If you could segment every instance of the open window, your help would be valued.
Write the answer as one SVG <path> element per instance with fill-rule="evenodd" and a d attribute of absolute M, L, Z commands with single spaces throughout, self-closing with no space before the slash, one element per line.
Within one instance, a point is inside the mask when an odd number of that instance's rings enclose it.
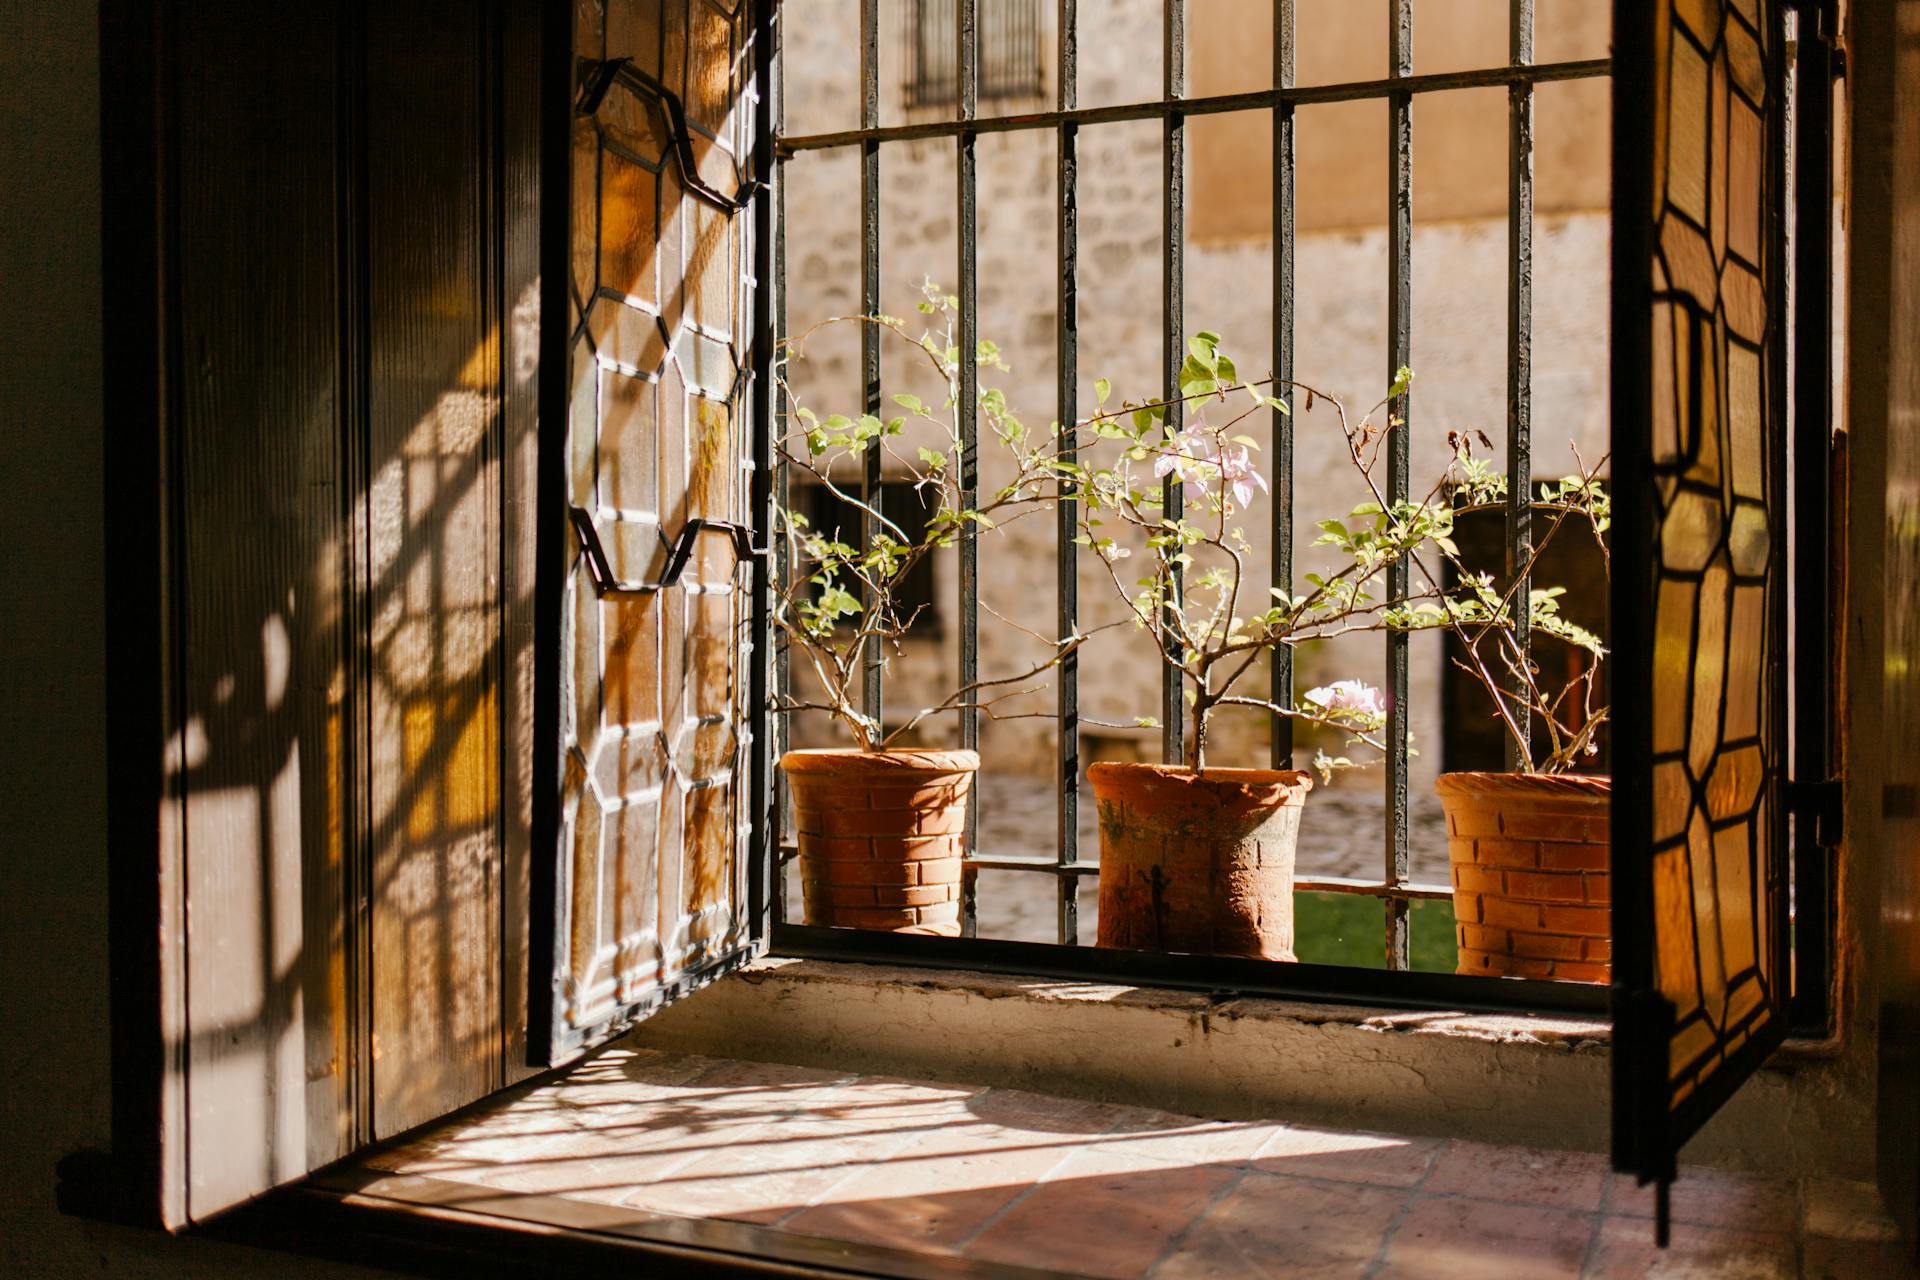
<path fill-rule="evenodd" d="M 1380 968 L 1082 948 L 1079 897 L 1098 869 L 1082 845 L 1080 671 L 1063 667 L 1052 758 L 1051 851 L 1004 851 L 967 836 L 971 871 L 1043 886 L 1052 941 L 920 937 L 820 928 L 778 915 L 783 833 L 769 704 L 788 667 L 768 627 L 776 392 L 767 371 L 798 252 L 775 217 L 793 171 L 830 152 L 850 160 L 858 309 L 882 306 L 878 192 L 899 145 L 952 159 L 957 295 L 977 313 L 981 138 L 1029 130 L 1046 139 L 1057 185 L 1050 192 L 1056 412 L 1070 421 L 1079 401 L 1081 148 L 1095 128 L 1144 134 L 1165 203 L 1151 290 L 1182 315 L 1185 148 L 1202 117 L 1257 114 L 1270 131 L 1272 359 L 1294 366 L 1294 150 L 1304 110 L 1365 101 L 1402 143 L 1423 99 L 1462 90 L 1504 90 L 1511 125 L 1543 85 L 1615 80 L 1613 357 L 1617 574 L 1614 898 L 1621 1167 L 1665 1181 L 1678 1147 L 1798 1020 L 1817 1020 L 1826 971 L 1824 680 L 1821 616 L 1826 357 L 1824 116 L 1801 111 L 1794 211 L 1786 183 L 1787 10 L 1780 0 L 1620 6 L 1613 54 L 1540 61 L 1520 38 L 1492 66 L 1416 74 L 1404 0 L 1381 77 L 1296 84 L 1293 5 L 1277 3 L 1271 83 L 1215 101 L 1186 95 L 1179 0 L 1165 4 L 1163 80 L 1139 103 L 1079 104 L 1074 22 L 1058 25 L 1053 109 L 1021 118 L 982 116 L 979 50 L 954 47 L 958 117 L 883 127 L 871 93 L 854 129 L 781 132 L 776 4 L 618 1 L 558 11 L 543 32 L 467 19 L 413 66 L 402 32 L 383 28 L 380 58 L 346 57 L 342 113 L 308 119 L 306 206 L 330 231 L 300 256 L 297 282 L 333 347 L 308 381 L 340 399 L 311 423 L 310 386 L 254 385 L 260 421 L 300 423 L 314 449 L 272 494 L 292 505 L 256 528 L 222 500 L 261 489 L 219 423 L 251 419 L 189 379 L 170 387 L 164 417 L 183 464 L 159 502 L 160 456 L 126 458 L 120 483 L 193 571 L 177 599 L 148 601 L 124 643 L 144 672 L 118 710 L 130 729 L 116 787 L 153 803 L 144 819 L 116 831 L 117 954 L 125 1038 L 122 1130 L 145 1133 L 138 1183 L 171 1225 L 197 1220 L 577 1054 L 766 950 L 1407 1006 L 1602 1011 L 1604 987 L 1418 971 L 1416 905 L 1436 896 L 1411 876 L 1407 756 L 1388 766 L 1380 863 L 1367 878 L 1327 876 L 1304 888 L 1362 905 Z M 279 330 L 196 313 L 194 299 L 246 295 L 225 269 L 220 211 L 246 174 L 222 169 L 213 196 L 183 211 L 168 317 L 234 367 L 296 363 L 311 351 Z M 239 50 L 291 49 L 328 68 L 362 38 L 312 13 L 298 43 L 242 21 L 184 32 L 190 70 Z M 472 242 L 446 241 L 422 268 L 410 181 L 427 162 L 485 216 Z M 1389 367 L 1407 361 L 1412 216 L 1386 227 Z M 963 666 L 979 656 L 978 559 L 967 562 L 942 638 Z M 210 166 L 243 153 L 233 138 L 184 130 L 165 143 Z M 1799 73 L 1824 86 L 1827 29 L 1799 13 Z M 432 376 L 398 376 L 372 357 L 403 341 L 428 348 Z M 1399 210 L 1414 192 L 1411 149 L 1397 146 L 1380 192 Z M 114 542 L 167 582 L 148 527 L 121 524 Z M 879 84 L 878 5 L 865 4 L 861 82 Z M 154 94 L 198 121 L 234 113 L 168 84 Z M 1177 325 L 1155 335 L 1154 369 L 1170 378 L 1185 347 Z M 1064 569 L 1045 607 L 1070 625 L 1078 603 Z M 1527 365 L 1506 369 L 1516 421 L 1529 411 Z M 1529 208 L 1531 172 L 1518 162 L 1504 203 Z M 1290 570 L 1295 531 L 1273 529 L 1275 574 Z M 1513 305 L 1531 297 L 1531 262 L 1513 255 Z M 859 394 L 879 396 L 872 352 L 858 350 Z M 1284 759 L 1293 745 L 1281 720 L 1256 749 Z M 289 680 L 293 662 L 340 672 L 340 682 Z M 1292 455 L 1285 414 L 1274 416 L 1275 467 Z M 492 85 L 501 98 L 447 96 L 447 83 Z M 227 641 L 236 602 L 248 613 L 240 650 Z M 1384 653 L 1404 697 L 1407 653 Z M 954 13 L 1026 12 L 959 0 Z"/>

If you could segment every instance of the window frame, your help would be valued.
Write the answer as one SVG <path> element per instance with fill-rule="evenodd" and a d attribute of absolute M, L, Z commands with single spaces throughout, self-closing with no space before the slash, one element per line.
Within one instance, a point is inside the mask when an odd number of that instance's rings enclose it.
<path fill-rule="evenodd" d="M 978 0 L 956 0 L 955 42 L 962 89 L 955 119 L 882 125 L 878 101 L 880 24 L 877 0 L 861 0 L 861 121 L 855 130 L 787 135 L 777 89 L 775 111 L 776 194 L 784 191 L 777 167 L 803 152 L 858 148 L 861 157 L 862 313 L 880 310 L 880 150 L 883 143 L 953 141 L 956 147 L 963 454 L 963 495 L 974 491 L 973 374 L 977 277 L 975 142 L 984 133 L 1051 131 L 1058 138 L 1058 421 L 1077 417 L 1077 137 L 1083 125 L 1158 119 L 1163 126 L 1163 302 L 1167 315 L 1183 314 L 1186 120 L 1197 115 L 1268 109 L 1274 116 L 1274 371 L 1283 380 L 1293 373 L 1293 116 L 1298 105 L 1370 99 L 1391 105 L 1389 373 L 1409 362 L 1411 342 L 1411 111 L 1416 94 L 1506 86 L 1510 92 L 1509 226 L 1516 227 L 1508 293 L 1517 333 L 1531 333 L 1531 159 L 1532 85 L 1611 74 L 1609 58 L 1538 63 L 1533 59 L 1532 0 L 1514 0 L 1508 65 L 1415 75 L 1412 62 L 1412 0 L 1390 0 L 1390 73 L 1379 80 L 1296 86 L 1294 1 L 1276 0 L 1273 32 L 1276 76 L 1270 90 L 1193 98 L 1185 96 L 1185 0 L 1163 0 L 1162 94 L 1154 100 L 1091 108 L 1077 106 L 1077 3 L 1057 0 L 1058 76 L 1053 111 L 1012 116 L 979 115 Z M 1554 982 L 1502 982 L 1410 970 L 1410 902 L 1451 896 L 1450 886 L 1416 884 L 1410 877 L 1406 718 L 1390 716 L 1386 787 L 1389 831 L 1380 880 L 1298 879 L 1296 888 L 1370 895 L 1383 904 L 1384 970 L 1115 952 L 1079 945 L 1079 883 L 1098 869 L 1078 857 L 1078 662 L 1071 654 L 1059 666 L 1058 830 L 1054 857 L 981 856 L 970 821 L 966 845 L 969 867 L 1053 876 L 1057 885 L 1058 927 L 1055 944 L 978 939 L 972 877 L 962 900 L 962 939 L 896 939 L 792 923 L 780 912 L 772 927 L 776 954 L 937 964 L 961 963 L 1008 972 L 1086 975 L 1172 986 L 1220 986 L 1293 998 L 1360 999 L 1391 1006 L 1590 1011 L 1604 1007 L 1604 988 Z M 1508 555 L 1519 565 L 1529 553 L 1526 504 L 1531 390 L 1530 343 L 1522 341 L 1509 353 L 1509 472 L 1516 477 L 1507 515 Z M 1272 580 L 1290 584 L 1294 546 L 1291 425 L 1286 413 L 1275 411 Z M 978 670 L 978 545 L 970 529 L 959 546 L 959 684 L 972 683 Z M 1065 635 L 1077 625 L 1073 503 L 1059 502 L 1058 626 Z M 1182 758 L 1184 721 L 1180 678 L 1163 671 L 1160 711 L 1163 759 Z M 774 279 L 776 325 L 786 332 L 786 222 L 782 195 L 777 194 Z M 1409 681 L 1408 636 L 1388 636 L 1389 706 L 1404 706 Z M 881 397 L 878 338 L 868 331 L 860 351 L 867 413 L 879 413 Z M 1395 432 L 1388 449 L 1389 483 L 1396 498 L 1409 488 L 1408 433 Z M 1170 397 L 1185 353 L 1185 334 L 1171 325 L 1164 335 L 1162 378 Z M 885 705 L 881 663 L 876 651 L 867 660 L 863 710 L 878 719 Z M 1292 723 L 1274 716 L 1270 749 L 1276 767 L 1290 766 Z M 1292 700 L 1292 655 L 1279 650 L 1273 660 L 1272 697 Z M 960 746 L 978 747 L 979 713 L 970 707 L 960 715 Z M 791 666 L 784 642 L 774 639 L 777 688 L 790 688 Z M 882 485 L 877 451 L 869 456 L 862 497 Z M 793 490 L 783 467 L 774 483 L 783 504 Z M 1389 582 L 1389 594 L 1407 593 L 1405 565 Z M 786 747 L 785 725 L 775 719 L 774 757 Z M 1182 493 L 1170 482 L 1163 499 L 1176 514 Z M 1411 397 L 1402 395 L 1391 410 L 1406 419 Z M 775 401 L 774 423 L 785 419 L 785 402 Z"/>

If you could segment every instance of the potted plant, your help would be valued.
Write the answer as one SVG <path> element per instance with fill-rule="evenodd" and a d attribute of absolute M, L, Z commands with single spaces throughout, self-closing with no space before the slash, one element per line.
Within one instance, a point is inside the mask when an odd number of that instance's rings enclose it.
<path fill-rule="evenodd" d="M 1215 333 L 1193 337 L 1174 398 L 1108 406 L 1110 384 L 1097 382 L 1098 412 L 1075 427 L 1089 461 L 1058 464 L 1080 497 L 1078 542 L 1100 562 L 1135 626 L 1149 636 L 1184 691 L 1186 759 L 1178 764 L 1100 762 L 1088 769 L 1098 808 L 1101 848 L 1098 943 L 1107 946 L 1293 959 L 1292 872 L 1301 807 L 1313 781 L 1301 771 L 1214 767 L 1207 757 L 1213 718 L 1224 707 L 1248 707 L 1335 729 L 1380 755 L 1387 710 L 1378 692 L 1353 680 L 1310 691 L 1297 705 L 1282 705 L 1239 688 L 1263 652 L 1344 633 L 1429 625 L 1443 595 L 1435 588 L 1402 602 L 1383 602 L 1368 589 L 1386 569 L 1452 529 L 1452 503 L 1438 488 L 1424 501 L 1365 502 L 1344 520 L 1324 520 L 1319 544 L 1332 546 L 1343 562 L 1328 575 L 1309 574 L 1299 595 L 1246 577 L 1252 548 L 1238 525 L 1264 486 L 1242 426 L 1248 415 L 1287 408 L 1272 393 L 1274 380 L 1241 381 Z M 1371 416 L 1403 393 L 1411 374 L 1403 369 L 1385 398 L 1356 425 L 1338 400 L 1295 382 L 1308 401 L 1325 400 L 1335 408 L 1355 467 L 1367 480 L 1393 418 L 1376 427 Z M 1145 571 L 1129 584 L 1120 567 L 1139 548 Z M 1163 500 L 1163 487 L 1177 486 L 1185 502 L 1176 515 Z M 1325 770 L 1355 762 L 1321 753 L 1315 763 Z M 1171 427 L 1167 408 L 1178 403 L 1185 423 Z"/>
<path fill-rule="evenodd" d="M 1492 574 L 1462 563 L 1454 546 L 1436 548 L 1451 563 L 1459 584 L 1444 604 L 1443 624 L 1459 642 L 1454 661 L 1485 692 L 1518 767 L 1514 771 L 1445 773 L 1436 780 L 1447 823 L 1460 973 L 1595 982 L 1610 981 L 1610 777 L 1574 772 L 1594 757 L 1608 713 L 1599 679 L 1605 651 L 1599 637 L 1560 612 L 1561 587 L 1533 587 L 1524 606 L 1516 598 L 1519 582 L 1529 576 L 1555 538 L 1580 532 L 1593 538 L 1605 569 L 1609 503 L 1597 466 L 1540 486 L 1530 504 L 1536 527 L 1546 522 L 1521 575 L 1502 587 Z M 1456 513 L 1506 508 L 1508 481 L 1472 457 L 1471 441 L 1461 440 L 1452 484 Z M 1548 678 L 1533 646 L 1542 643 L 1570 647 L 1581 659 L 1565 665 L 1562 679 Z M 1518 622 L 1524 612 L 1533 641 L 1523 640 Z"/>
<path fill-rule="evenodd" d="M 959 685 L 888 729 L 863 709 L 863 678 L 868 662 L 890 663 L 919 618 L 901 590 L 916 567 L 956 548 L 969 531 L 985 532 L 1050 503 L 1053 480 L 1046 449 L 1027 447 L 1027 429 L 1008 409 L 1003 393 L 982 386 L 977 399 L 983 434 L 1013 461 L 1011 479 L 969 505 L 961 474 L 960 361 L 954 330 L 958 303 L 929 281 L 918 309 L 926 319 L 920 331 L 890 316 L 834 317 L 783 343 L 777 373 L 790 401 L 790 416 L 778 446 L 784 463 L 822 487 L 874 533 L 856 542 L 845 530 L 815 528 L 802 511 L 777 504 L 774 531 L 785 571 L 775 589 L 773 622 L 795 652 L 805 689 L 776 705 L 779 712 L 823 711 L 852 739 L 849 747 L 787 751 L 780 760 L 793 796 L 806 915 L 813 924 L 947 935 L 958 934 L 968 800 L 980 757 L 972 750 L 908 748 L 898 744 L 924 722 L 968 709 L 996 719 L 1000 703 L 1036 691 L 1032 682 L 1085 639 L 1083 635 L 1051 642 L 1045 658 L 1021 671 Z M 867 326 L 926 367 L 945 392 L 942 405 L 902 392 L 892 396 L 898 415 L 820 416 L 800 403 L 787 374 L 812 334 L 829 325 Z M 860 478 L 874 450 L 896 483 L 910 487 L 926 518 L 909 528 L 887 516 L 877 494 L 862 493 Z M 994 344 L 979 342 L 978 369 L 1007 369 Z"/>

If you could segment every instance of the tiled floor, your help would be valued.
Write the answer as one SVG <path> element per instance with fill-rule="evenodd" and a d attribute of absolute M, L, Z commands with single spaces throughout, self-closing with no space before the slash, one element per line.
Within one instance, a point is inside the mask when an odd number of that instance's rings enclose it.
<path fill-rule="evenodd" d="M 1481 1280 L 1593 1277 L 1911 1277 L 1870 1185 L 1816 1180 L 1802 1183 L 1688 1167 L 1674 1189 L 1674 1245 L 1663 1253 L 1653 1247 L 1651 1194 L 1613 1176 L 1600 1156 L 1311 1128 L 1275 1122 L 1220 1122 L 1024 1093 L 617 1049 L 547 1086 L 523 1092 L 491 1112 L 375 1158 L 379 1169 L 685 1216 L 743 1220 L 792 1232 L 1094 1276 L 1180 1280 L 1301 1277 L 1470 1277 Z"/>

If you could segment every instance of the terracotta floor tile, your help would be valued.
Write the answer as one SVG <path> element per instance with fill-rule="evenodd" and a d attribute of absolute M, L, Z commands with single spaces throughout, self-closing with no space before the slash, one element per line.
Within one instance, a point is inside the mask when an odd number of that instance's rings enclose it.
<path fill-rule="evenodd" d="M 1804 1183 L 1805 1230 L 1808 1235 L 1856 1241 L 1891 1243 L 1899 1239 L 1898 1229 L 1886 1211 L 1875 1183 L 1814 1177 Z"/>
<path fill-rule="evenodd" d="M 1297 1176 L 1308 1176 L 1366 1184 L 1411 1187 L 1425 1177 L 1443 1143 L 1438 1140 L 1280 1125 L 1259 1152 L 1252 1165 L 1262 1171 Z"/>
<path fill-rule="evenodd" d="M 1269 1121 L 1210 1121 L 1170 1113 L 1156 1112 L 1121 1120 L 1112 1130 L 1093 1140 L 1098 1147 L 1169 1162 L 1238 1165 L 1247 1164 L 1268 1143 L 1282 1126 Z"/>
<path fill-rule="evenodd" d="M 677 1103 L 623 1109 L 579 1124 L 510 1161 L 495 1160 L 460 1170 L 446 1167 L 447 1157 L 465 1154 L 460 1147 L 442 1155 L 437 1165 L 409 1167 L 406 1172 L 428 1172 L 491 1186 L 600 1201 L 621 1200 L 639 1186 L 650 1183 L 711 1152 L 753 1141 L 763 1131 L 778 1127 L 781 1117 L 770 1117 L 766 1109 L 699 1105 L 685 1096 Z"/>
<path fill-rule="evenodd" d="M 1498 1204 L 1461 1198 L 1417 1196 L 1414 1205 L 1391 1236 L 1382 1268 L 1371 1274 L 1405 1280 L 1550 1280 L 1579 1277 L 1593 1235 L 1595 1215 L 1517 1205 Z"/>
<path fill-rule="evenodd" d="M 1682 1166 L 1671 1190 L 1671 1215 L 1674 1222 L 1688 1222 L 1736 1231 L 1789 1232 L 1798 1229 L 1799 1213 L 1794 1185 L 1788 1180 L 1701 1166 Z M 1653 1217 L 1655 1203 L 1654 1186 L 1638 1187 L 1631 1176 L 1615 1175 L 1606 1210 L 1618 1216 Z"/>
<path fill-rule="evenodd" d="M 838 1185 L 897 1152 L 917 1137 L 913 1130 L 863 1127 L 807 1118 L 795 1118 L 766 1125 L 722 1147 L 696 1155 L 633 1190 L 621 1203 L 662 1213 L 773 1223 L 807 1208 Z"/>
<path fill-rule="evenodd" d="M 855 1079 L 850 1075 L 822 1070 L 754 1062 L 716 1060 L 714 1064 L 685 1082 L 672 1094 L 674 1104 L 703 1110 L 758 1113 L 770 1119 L 808 1109 L 814 1099 L 827 1096 Z"/>
<path fill-rule="evenodd" d="M 1600 1209 L 1609 1176 L 1609 1162 L 1604 1156 L 1588 1153 L 1563 1152 L 1521 1147 L 1507 1147 L 1456 1140 L 1442 1153 L 1422 1190 L 1432 1193 L 1453 1193 L 1479 1198 L 1590 1212 Z"/>
<path fill-rule="evenodd" d="M 814 1206 L 786 1220 L 782 1226 L 809 1234 L 949 1252 L 958 1248 L 994 1215 L 1053 1169 L 1084 1142 L 1086 1133 L 1012 1128 L 971 1116 L 921 1133 L 883 1164 L 859 1171 Z M 987 1109 L 997 1115 L 1009 1114 L 1005 1106 Z"/>
<path fill-rule="evenodd" d="M 1250 1171 L 1191 1227 L 1176 1249 L 1152 1273 L 1152 1280 L 1343 1280 L 1364 1275 L 1378 1254 L 1387 1228 L 1406 1207 L 1409 1193 L 1399 1189 L 1342 1186 Z"/>
<path fill-rule="evenodd" d="M 541 1090 L 540 1094 L 563 1105 L 600 1109 L 625 1106 L 650 1105 L 675 1097 L 690 1081 L 720 1065 L 720 1060 L 693 1055 L 673 1054 L 658 1050 L 614 1048 L 605 1052 L 572 1069 L 564 1077 Z"/>
<path fill-rule="evenodd" d="M 983 1087 L 955 1085 L 879 1077 L 865 1078 L 826 1089 L 810 1097 L 807 1110 L 808 1116 L 832 1122 L 876 1128 L 887 1126 L 924 1126 L 953 1118 L 970 1116 L 969 1103 L 987 1091 Z"/>
<path fill-rule="evenodd" d="M 1587 1280 L 1733 1280 L 1792 1280 L 1796 1273 L 1795 1243 L 1791 1236 L 1730 1230 L 1677 1221 L 1673 1224 L 1670 1245 L 1665 1251 L 1656 1246 L 1652 1222 L 1646 1219 L 1610 1217 L 1603 1221 L 1586 1274 Z"/>
<path fill-rule="evenodd" d="M 981 1121 L 1013 1131 L 1038 1135 L 1092 1137 L 1123 1125 L 1146 1123 L 1156 1114 L 1148 1109 L 1057 1097 L 1020 1090 L 996 1088 L 982 1092 L 968 1103 L 970 1112 Z"/>
<path fill-rule="evenodd" d="M 366 1162 L 378 1168 L 456 1178 L 462 1170 L 483 1168 L 537 1157 L 542 1150 L 595 1126 L 602 1117 L 598 1114 L 564 1106 L 538 1091 L 523 1091 L 498 1108 L 432 1132 L 406 1144 L 369 1157 Z"/>
<path fill-rule="evenodd" d="M 1804 1243 L 1802 1280 L 1913 1280 L 1920 1275 L 1920 1269 L 1907 1247 L 1892 1243 L 1810 1237 Z"/>
<path fill-rule="evenodd" d="M 1170 1164 L 1156 1159 L 1096 1148 L 1071 1154 L 1042 1182 L 990 1223 L 965 1249 L 967 1257 L 1053 1269 L 1114 1280 L 1133 1280 L 1146 1272 L 1238 1172 L 1222 1166 Z"/>

